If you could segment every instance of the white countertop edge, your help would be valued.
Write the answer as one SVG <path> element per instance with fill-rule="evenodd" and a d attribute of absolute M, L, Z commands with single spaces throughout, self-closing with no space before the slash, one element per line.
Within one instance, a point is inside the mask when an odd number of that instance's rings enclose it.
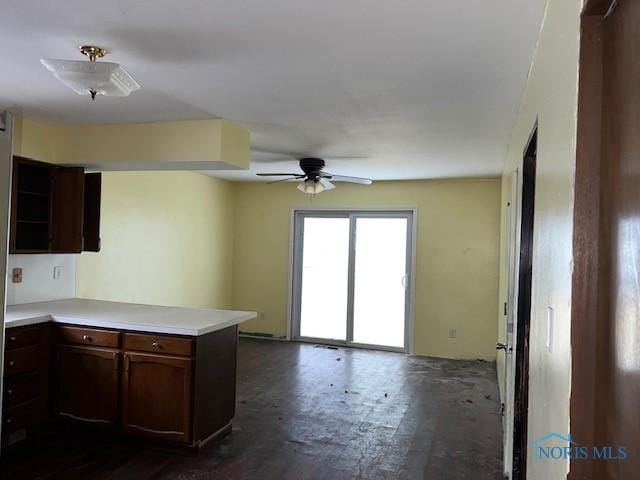
<path fill-rule="evenodd" d="M 241 315 L 215 324 L 197 329 L 191 328 L 170 327 L 153 324 L 135 323 L 112 321 L 95 320 L 78 317 L 70 317 L 58 315 L 44 315 L 10 321 L 5 323 L 5 328 L 10 328 L 31 325 L 48 322 L 104 328 L 152 333 L 170 334 L 192 336 L 199 336 L 239 324 L 243 322 L 257 317 L 257 312 L 246 312 Z"/>

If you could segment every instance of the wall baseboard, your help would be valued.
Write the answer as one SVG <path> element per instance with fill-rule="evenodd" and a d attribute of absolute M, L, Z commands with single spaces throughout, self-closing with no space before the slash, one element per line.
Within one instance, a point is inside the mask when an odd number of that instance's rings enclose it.
<path fill-rule="evenodd" d="M 281 337 L 276 337 L 271 334 L 260 333 L 248 332 L 239 332 L 239 337 L 246 338 L 258 339 L 262 340 L 281 341 L 288 341 L 285 336 Z"/>

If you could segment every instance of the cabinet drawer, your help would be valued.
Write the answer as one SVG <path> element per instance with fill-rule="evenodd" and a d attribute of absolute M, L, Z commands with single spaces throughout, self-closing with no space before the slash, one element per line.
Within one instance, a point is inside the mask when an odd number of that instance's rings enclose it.
<path fill-rule="evenodd" d="M 129 350 L 177 355 L 188 356 L 193 355 L 194 349 L 194 342 L 192 338 L 168 336 L 146 334 L 130 333 L 124 333 L 123 348 Z"/>
<path fill-rule="evenodd" d="M 6 407 L 10 407 L 37 398 L 40 391 L 40 378 L 37 372 L 25 375 L 9 378 L 5 381 L 4 388 L 4 398 L 3 405 Z"/>
<path fill-rule="evenodd" d="M 7 377 L 36 370 L 38 368 L 40 359 L 38 346 L 30 346 L 7 351 L 5 353 L 5 357 L 4 376 Z"/>
<path fill-rule="evenodd" d="M 41 338 L 42 327 L 34 327 L 32 328 L 11 328 L 6 330 L 5 339 L 5 350 L 9 350 L 38 344 Z"/>
<path fill-rule="evenodd" d="M 38 424 L 42 419 L 42 414 L 40 404 L 34 400 L 4 409 L 3 420 L 3 434 L 11 433 L 18 430 L 32 427 Z"/>
<path fill-rule="evenodd" d="M 119 348 L 119 339 L 120 333 L 116 331 L 91 328 L 61 325 L 57 327 L 57 331 L 58 341 L 61 343 L 83 345 L 88 345 L 111 348 Z"/>

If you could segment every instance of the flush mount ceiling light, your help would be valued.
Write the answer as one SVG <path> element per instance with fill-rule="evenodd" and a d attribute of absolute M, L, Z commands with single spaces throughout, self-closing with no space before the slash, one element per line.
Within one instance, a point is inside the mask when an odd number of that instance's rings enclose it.
<path fill-rule="evenodd" d="M 96 60 L 105 56 L 107 51 L 99 47 L 85 45 L 79 47 L 80 52 L 89 58 L 89 61 L 62 60 L 56 59 L 41 59 L 40 62 L 57 78 L 65 85 L 81 95 L 90 95 L 94 101 L 96 95 L 115 96 L 127 96 L 132 92 L 140 89 L 140 85 L 117 63 L 105 62 L 97 62 Z"/>

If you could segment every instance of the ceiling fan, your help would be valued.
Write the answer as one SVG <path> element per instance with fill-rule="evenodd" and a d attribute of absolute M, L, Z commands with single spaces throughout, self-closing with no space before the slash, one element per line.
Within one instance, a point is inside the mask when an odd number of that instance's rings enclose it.
<path fill-rule="evenodd" d="M 307 194 L 317 194 L 327 190 L 335 189 L 335 186 L 330 180 L 341 182 L 358 183 L 356 184 L 368 185 L 372 184 L 372 180 L 365 178 L 339 175 L 335 175 L 324 171 L 325 161 L 319 158 L 303 158 L 298 161 L 303 173 L 258 173 L 257 176 L 284 176 L 288 177 L 269 183 L 277 183 L 292 180 L 297 180 L 301 181 L 297 188 L 301 191 Z"/>

